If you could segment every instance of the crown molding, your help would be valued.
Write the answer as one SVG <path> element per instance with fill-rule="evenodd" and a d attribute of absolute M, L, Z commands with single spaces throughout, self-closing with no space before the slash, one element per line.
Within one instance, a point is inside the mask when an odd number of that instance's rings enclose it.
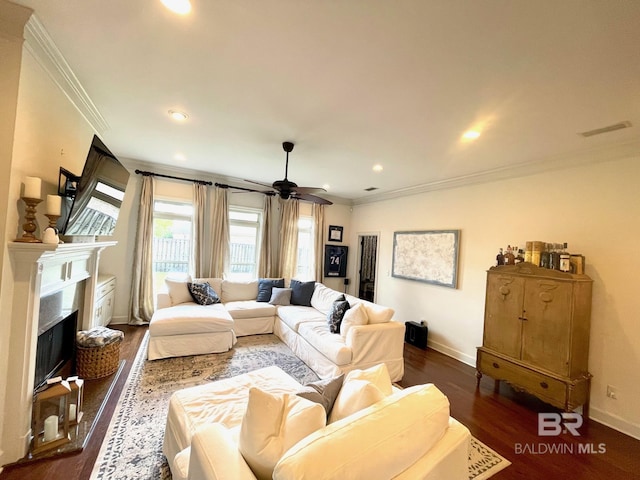
<path fill-rule="evenodd" d="M 533 175 L 546 172 L 629 158 L 640 155 L 640 140 L 630 140 L 612 145 L 600 146 L 563 155 L 554 156 L 535 162 L 530 162 L 492 169 L 467 175 L 460 176 L 376 194 L 370 196 L 353 199 L 353 205 L 361 205 L 439 190 L 449 189 Z"/>
<path fill-rule="evenodd" d="M 24 32 L 26 48 L 34 57 L 55 83 L 91 126 L 97 134 L 102 134 L 109 129 L 109 125 L 97 108 L 85 90 L 51 37 L 34 13 L 28 21 Z"/>

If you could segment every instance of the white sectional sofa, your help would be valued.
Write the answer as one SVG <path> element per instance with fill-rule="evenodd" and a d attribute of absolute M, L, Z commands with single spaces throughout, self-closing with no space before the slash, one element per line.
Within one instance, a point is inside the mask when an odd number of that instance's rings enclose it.
<path fill-rule="evenodd" d="M 149 326 L 150 338 L 147 359 L 153 359 L 228 351 L 234 345 L 238 336 L 269 333 L 275 333 L 302 360 L 322 378 L 328 378 L 355 369 L 360 369 L 385 362 L 393 381 L 401 380 L 404 372 L 403 350 L 405 325 L 392 320 L 394 310 L 331 289 L 320 283 L 315 283 L 309 305 L 273 305 L 268 302 L 258 301 L 259 281 L 241 282 L 208 278 L 194 279 L 194 283 L 208 283 L 220 298 L 220 303 L 201 305 L 194 302 L 187 288 L 187 280 L 168 283 L 168 292 L 158 294 L 157 307 Z M 356 320 L 343 328 L 340 334 L 330 332 L 327 317 L 336 299 L 342 295 L 345 297 Z"/>
<path fill-rule="evenodd" d="M 448 399 L 433 385 L 420 385 L 402 390 L 392 387 L 389 375 L 383 364 L 364 370 L 355 370 L 338 380 L 329 408 L 296 395 L 302 387 L 295 380 L 277 367 L 268 367 L 235 377 L 178 391 L 171 396 L 163 448 L 175 480 L 264 480 L 336 479 L 459 480 L 468 478 L 468 460 L 470 436 L 468 429 L 450 416 Z"/>

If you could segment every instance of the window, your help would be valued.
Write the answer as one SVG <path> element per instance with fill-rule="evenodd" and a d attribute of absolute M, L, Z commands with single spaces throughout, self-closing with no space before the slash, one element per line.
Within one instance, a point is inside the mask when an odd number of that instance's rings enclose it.
<path fill-rule="evenodd" d="M 234 280 L 249 280 L 257 278 L 258 266 L 258 254 L 259 250 L 261 225 L 261 211 L 254 209 L 235 207 L 229 207 L 230 258 L 230 261 L 228 274 L 228 278 Z"/>
<path fill-rule="evenodd" d="M 184 203 L 156 200 L 154 204 L 153 259 L 153 284 L 154 294 L 162 290 L 165 278 L 171 273 L 182 273 L 189 274 L 190 266 L 192 242 L 192 226 L 193 206 L 189 203 Z"/>
<path fill-rule="evenodd" d="M 298 251 L 296 275 L 296 279 L 308 281 L 315 279 L 314 238 L 313 218 L 309 216 L 300 216 L 298 223 Z"/>

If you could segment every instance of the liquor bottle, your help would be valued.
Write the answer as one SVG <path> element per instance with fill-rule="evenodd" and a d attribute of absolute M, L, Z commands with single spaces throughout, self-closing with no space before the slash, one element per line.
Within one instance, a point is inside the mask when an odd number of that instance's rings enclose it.
<path fill-rule="evenodd" d="M 544 268 L 550 268 L 550 256 L 551 244 L 545 243 L 544 242 L 543 252 L 542 250 L 541 255 L 540 266 Z"/>
<path fill-rule="evenodd" d="M 564 272 L 570 272 L 571 270 L 570 255 L 567 250 L 568 246 L 569 245 L 565 242 L 563 245 L 562 251 L 560 253 L 560 258 L 559 269 Z"/>
<path fill-rule="evenodd" d="M 552 244 L 552 248 L 550 252 L 550 256 L 549 267 L 550 269 L 559 270 L 560 268 L 560 255 L 559 251 L 558 244 Z"/>
<path fill-rule="evenodd" d="M 505 260 L 502 247 L 501 249 L 500 247 L 499 252 L 496 257 L 496 265 L 499 266 L 503 265 L 505 264 Z"/>
<path fill-rule="evenodd" d="M 525 256 L 524 258 L 525 251 L 524 253 L 523 249 L 517 249 L 517 254 L 515 259 L 515 263 L 517 264 L 525 261 Z"/>
<path fill-rule="evenodd" d="M 514 265 L 515 263 L 515 255 L 514 257 L 512 246 L 508 245 L 506 254 L 504 255 L 505 259 L 505 264 L 508 265 Z"/>

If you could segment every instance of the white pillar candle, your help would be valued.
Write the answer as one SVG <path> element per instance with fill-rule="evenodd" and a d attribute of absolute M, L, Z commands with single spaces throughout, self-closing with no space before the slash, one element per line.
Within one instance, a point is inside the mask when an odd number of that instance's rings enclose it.
<path fill-rule="evenodd" d="M 48 442 L 56 439 L 58 434 L 58 417 L 55 415 L 51 415 L 45 419 L 44 424 L 44 441 Z"/>
<path fill-rule="evenodd" d="M 70 404 L 69 407 L 69 421 L 73 422 L 74 421 L 76 420 L 77 408 L 76 404 Z"/>
<path fill-rule="evenodd" d="M 61 197 L 57 195 L 47 195 L 46 214 L 51 215 L 61 215 Z"/>
<path fill-rule="evenodd" d="M 24 198 L 30 198 L 41 199 L 41 179 L 37 177 L 26 177 L 24 183 Z"/>

